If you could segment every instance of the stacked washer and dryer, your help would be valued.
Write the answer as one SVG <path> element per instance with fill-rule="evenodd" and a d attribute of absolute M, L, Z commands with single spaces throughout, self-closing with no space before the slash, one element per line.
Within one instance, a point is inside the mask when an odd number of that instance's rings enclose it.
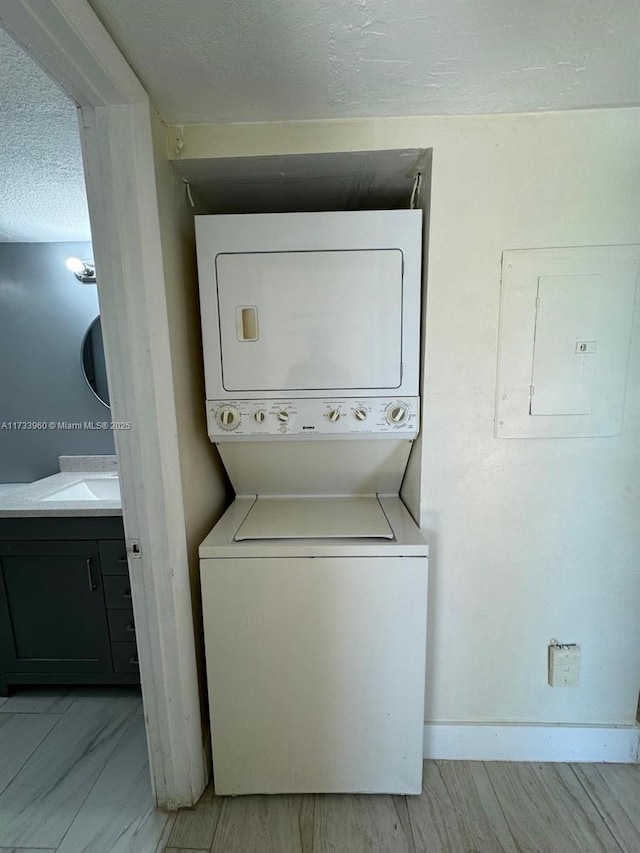
<path fill-rule="evenodd" d="M 237 497 L 199 548 L 215 791 L 221 794 L 332 792 L 421 793 L 422 773 L 427 597 L 427 545 L 398 495 L 411 449 L 419 427 L 419 366 L 422 220 L 420 210 L 210 216 L 196 216 L 196 228 L 209 437 L 217 446 Z"/>

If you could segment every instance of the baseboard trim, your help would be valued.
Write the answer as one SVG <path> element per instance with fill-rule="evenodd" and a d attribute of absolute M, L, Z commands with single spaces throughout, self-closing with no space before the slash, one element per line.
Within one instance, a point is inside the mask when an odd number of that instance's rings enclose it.
<path fill-rule="evenodd" d="M 640 725 L 618 726 L 501 723 L 497 724 L 427 723 L 424 727 L 424 759 L 497 761 L 577 762 L 640 763 Z"/>

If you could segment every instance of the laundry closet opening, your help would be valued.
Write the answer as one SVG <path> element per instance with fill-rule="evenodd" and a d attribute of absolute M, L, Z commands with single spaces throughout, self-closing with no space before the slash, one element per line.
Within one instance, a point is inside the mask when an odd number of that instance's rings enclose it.
<path fill-rule="evenodd" d="M 217 212 L 202 214 L 196 207 L 202 184 L 189 185 L 194 204 L 208 436 L 218 451 L 236 498 L 198 547 L 215 792 L 220 795 L 279 793 L 420 793 L 422 785 L 428 546 L 402 500 L 402 482 L 420 426 L 420 332 L 422 312 L 423 199 L 421 189 L 424 152 L 412 151 L 269 158 L 254 164 L 254 179 L 245 184 L 247 170 L 230 163 L 219 181 L 228 194 L 212 186 L 204 201 Z M 234 175 L 241 188 L 232 191 Z"/>
<path fill-rule="evenodd" d="M 172 162 L 176 171 L 197 194 L 207 213 L 213 214 L 274 213 L 357 210 L 381 210 L 406 208 L 428 200 L 431 174 L 431 149 L 392 149 L 392 150 L 202 159 L 181 158 Z M 416 192 L 416 179 L 419 174 L 419 185 Z"/>
<path fill-rule="evenodd" d="M 181 152 L 179 159 L 171 159 L 171 166 L 175 174 L 185 182 L 188 202 L 194 214 L 228 215 L 233 214 L 263 214 L 418 209 L 422 210 L 422 312 L 420 352 L 424 350 L 424 339 L 430 210 L 432 148 L 403 148 L 399 149 L 226 157 L 189 157 L 186 151 Z M 422 438 L 420 433 L 412 448 L 401 493 L 404 502 L 414 519 L 419 520 L 419 493 L 422 452 Z M 234 318 L 232 333 L 240 341 L 253 341 L 260 333 L 260 320 L 253 305 L 243 303 Z M 234 490 L 228 486 L 228 500 L 233 498 Z M 422 357 L 420 357 L 420 388 L 422 384 Z M 236 392 L 241 395 L 243 385 L 239 384 Z"/>

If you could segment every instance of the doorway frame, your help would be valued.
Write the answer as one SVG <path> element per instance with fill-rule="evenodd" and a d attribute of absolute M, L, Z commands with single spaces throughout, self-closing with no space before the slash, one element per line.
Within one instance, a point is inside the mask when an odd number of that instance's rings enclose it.
<path fill-rule="evenodd" d="M 129 560 L 153 798 L 157 807 L 171 810 L 196 804 L 208 780 L 205 736 L 201 714 L 189 572 L 163 264 L 151 128 L 152 112 L 149 96 L 86 0 L 0 0 L 0 25 L 53 78 L 77 105 L 93 244 L 113 422 L 132 425 L 130 429 L 113 430 L 120 473 L 124 526 Z"/>

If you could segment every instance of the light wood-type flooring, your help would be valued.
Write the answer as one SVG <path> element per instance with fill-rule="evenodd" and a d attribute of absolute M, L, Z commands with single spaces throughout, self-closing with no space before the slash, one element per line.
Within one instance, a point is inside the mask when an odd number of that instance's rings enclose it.
<path fill-rule="evenodd" d="M 338 795 L 216 797 L 209 787 L 195 809 L 178 812 L 170 832 L 165 853 L 390 853 L 621 853 L 640 853 L 640 765 L 498 763 L 426 761 L 422 796 Z"/>
<path fill-rule="evenodd" d="M 640 853 L 640 765 L 425 762 L 423 794 L 419 797 L 339 795 L 216 797 L 209 786 L 196 808 L 170 816 L 152 809 L 144 727 L 139 691 L 132 688 L 78 688 L 71 690 L 43 688 L 19 690 L 10 699 L 0 699 L 0 853 L 233 853 L 597 853 Z"/>
<path fill-rule="evenodd" d="M 170 823 L 167 815 L 152 808 L 144 719 L 139 689 L 132 687 L 82 688 L 73 689 L 43 688 L 20 689 L 8 698 L 0 698 L 0 853 L 152 853 L 165 847 Z"/>

